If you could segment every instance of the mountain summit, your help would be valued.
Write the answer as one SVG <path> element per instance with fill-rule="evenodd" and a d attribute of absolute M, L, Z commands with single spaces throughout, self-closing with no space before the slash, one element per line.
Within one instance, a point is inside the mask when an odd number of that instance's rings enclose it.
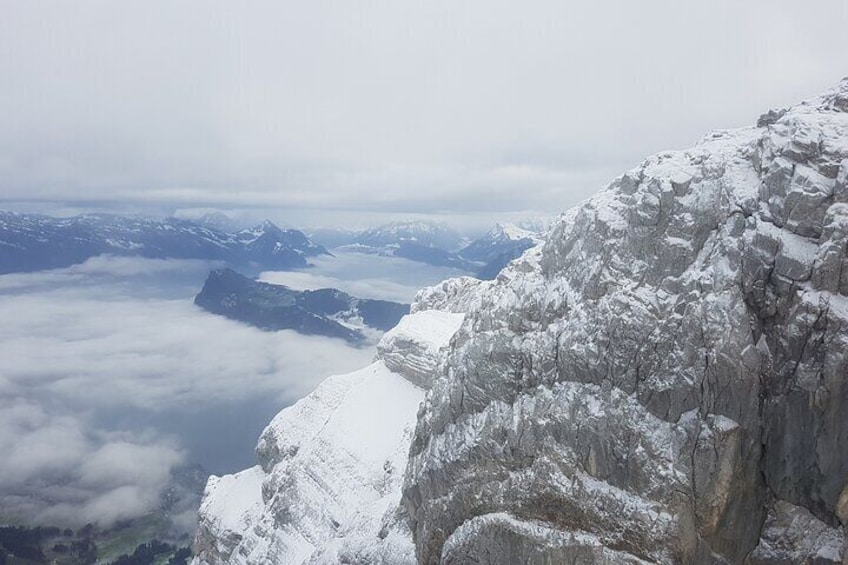
<path fill-rule="evenodd" d="M 491 281 L 459 278 L 420 292 L 400 335 L 383 339 L 381 359 L 394 359 L 398 344 L 432 343 L 414 350 L 422 362 L 409 386 L 429 388 L 420 409 L 410 393 L 391 415 L 398 433 L 374 435 L 323 431 L 329 413 L 333 429 L 376 430 L 391 393 L 366 394 L 364 374 L 342 386 L 329 384 L 280 414 L 262 436 L 258 450 L 261 466 L 230 477 L 210 479 L 202 509 L 197 563 L 552 563 L 839 564 L 848 559 L 848 209 L 848 79 L 820 97 L 763 116 L 756 127 L 711 133 L 692 149 L 656 154 L 559 219 L 542 244 L 524 253 Z M 461 324 L 433 320 L 463 313 Z M 382 475 L 374 459 L 387 461 Z"/>

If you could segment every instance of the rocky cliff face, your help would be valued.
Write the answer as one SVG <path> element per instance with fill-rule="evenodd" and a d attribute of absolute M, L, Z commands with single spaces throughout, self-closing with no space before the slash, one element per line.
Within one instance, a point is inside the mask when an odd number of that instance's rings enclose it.
<path fill-rule="evenodd" d="M 848 559 L 848 259 L 848 79 L 833 90 L 807 102 L 762 116 L 756 127 L 710 134 L 692 150 L 658 154 L 614 181 L 599 194 L 562 216 L 543 245 L 529 250 L 491 282 L 457 279 L 419 293 L 412 312 L 465 312 L 464 321 L 432 368 L 432 380 L 416 366 L 414 379 L 433 384 L 414 420 L 399 506 L 388 513 L 376 538 L 349 521 L 348 527 L 365 535 L 341 563 L 438 563 L 845 563 Z M 293 520 L 331 511 L 332 503 L 304 506 L 288 495 L 300 475 L 284 468 L 270 476 L 267 461 L 281 461 L 294 452 L 282 426 L 278 435 L 264 434 L 259 450 L 265 478 L 260 506 L 264 526 L 237 535 L 272 540 Z M 229 538 L 212 530 L 209 511 L 202 511 L 200 550 Z M 392 553 L 379 550 L 389 537 L 406 549 Z M 404 352 L 390 361 L 402 371 Z"/>
<path fill-rule="evenodd" d="M 846 552 L 844 527 L 848 521 L 848 275 L 848 80 L 837 89 L 809 102 L 762 117 L 758 127 L 710 134 L 694 150 L 657 154 L 560 219 L 543 247 L 529 252 L 484 289 L 453 342 L 443 378 L 437 381 L 418 420 L 402 500 L 409 514 L 419 563 L 497 563 L 606 562 L 725 563 L 841 562 Z"/>
<path fill-rule="evenodd" d="M 397 327 L 386 334 L 380 344 L 376 361 L 359 372 L 327 378 L 312 394 L 279 413 L 263 433 L 256 448 L 260 465 L 239 474 L 209 479 L 200 513 L 200 524 L 195 543 L 196 564 L 233 563 L 245 564 L 274 563 L 414 563 L 414 549 L 407 523 L 399 508 L 401 486 L 417 412 L 431 379 L 443 357 L 443 348 L 463 319 L 461 314 L 429 310 L 405 317 Z M 400 353 L 416 362 L 411 367 L 397 362 Z"/>

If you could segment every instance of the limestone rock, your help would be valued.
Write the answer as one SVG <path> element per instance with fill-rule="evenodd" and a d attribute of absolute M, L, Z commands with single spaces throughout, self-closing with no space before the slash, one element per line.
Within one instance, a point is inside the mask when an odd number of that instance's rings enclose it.
<path fill-rule="evenodd" d="M 528 250 L 491 281 L 460 278 L 420 291 L 410 317 L 382 347 L 372 375 L 360 374 L 329 380 L 305 400 L 279 415 L 263 435 L 258 451 L 262 467 L 210 483 L 201 513 L 198 562 L 493 564 L 607 563 L 723 564 L 848 563 L 848 307 L 848 79 L 831 91 L 793 107 L 765 114 L 756 127 L 711 133 L 692 149 L 655 155 L 590 199 L 562 215 L 541 245 Z M 411 426 L 409 435 L 374 427 L 373 438 L 394 438 L 380 443 L 379 457 L 369 457 L 368 438 L 348 433 L 349 423 L 394 406 L 403 387 L 418 391 L 390 425 Z M 462 321 L 456 332 L 436 330 L 433 319 Z M 368 390 L 378 379 L 391 383 L 391 396 Z M 446 335 L 433 350 L 420 347 L 426 335 Z M 238 485 L 260 484 L 231 504 Z M 386 476 L 377 462 L 385 457 L 396 470 Z M 426 394 L 408 380 L 431 388 Z"/>
<path fill-rule="evenodd" d="M 579 562 L 738 563 L 783 563 L 806 559 L 838 562 L 844 558 L 848 465 L 848 292 L 843 282 L 848 234 L 843 201 L 848 140 L 848 80 L 829 93 L 762 119 L 759 127 L 710 134 L 692 150 L 658 154 L 558 220 L 543 246 L 527 252 L 492 283 L 461 299 L 470 309 L 419 417 L 405 478 L 403 504 L 409 515 L 419 563 Z M 792 524 L 783 547 L 777 541 L 785 524 Z"/>

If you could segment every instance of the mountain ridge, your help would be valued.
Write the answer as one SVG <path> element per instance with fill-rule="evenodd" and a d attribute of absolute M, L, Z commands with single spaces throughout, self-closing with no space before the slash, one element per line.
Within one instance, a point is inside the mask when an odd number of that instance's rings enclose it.
<path fill-rule="evenodd" d="M 92 257 L 105 254 L 161 258 L 220 260 L 236 266 L 286 270 L 308 266 L 307 258 L 330 254 L 325 248 L 314 243 L 298 230 L 283 230 L 267 220 L 262 224 L 253 228 L 232 232 L 225 232 L 190 221 L 176 218 L 157 219 L 109 214 L 85 214 L 69 218 L 55 218 L 47 216 L 0 211 L 0 273 L 25 272 L 65 267 L 82 262 Z"/>
<path fill-rule="evenodd" d="M 402 316 L 409 312 L 409 305 L 381 300 L 357 298 L 333 288 L 298 291 L 285 286 L 255 281 L 228 268 L 211 271 L 201 291 L 195 297 L 194 303 L 207 311 L 269 331 L 288 329 L 307 335 L 319 335 L 344 339 L 352 344 L 361 345 L 369 340 L 364 330 L 386 331 L 395 326 Z"/>
<path fill-rule="evenodd" d="M 289 463 L 296 454 L 282 426 L 270 426 L 257 449 L 265 473 L 254 509 L 262 524 L 229 531 L 247 551 L 222 554 L 214 546 L 233 537 L 215 538 L 215 513 L 202 513 L 198 563 L 260 563 L 281 556 L 280 536 L 294 528 L 313 543 L 289 563 L 373 562 L 435 564 L 666 563 L 773 565 L 808 562 L 838 565 L 848 557 L 848 335 L 848 78 L 825 94 L 760 118 L 758 126 L 710 133 L 692 149 L 658 153 L 616 179 L 599 193 L 562 215 L 541 244 L 524 252 L 489 282 L 463 276 L 419 292 L 410 316 L 455 313 L 463 318 L 434 363 L 416 376 L 430 387 L 416 415 L 402 483 L 392 482 L 399 503 L 386 509 L 378 532 L 343 509 L 314 508 L 288 486 L 302 478 Z M 353 440 L 329 445 L 328 461 L 360 445 Z M 413 333 L 429 334 L 428 325 L 411 323 Z M 207 491 L 207 506 L 226 495 Z M 327 403 L 331 399 L 315 394 L 307 402 Z M 366 417 L 370 407 L 363 405 L 355 417 Z M 333 523 L 347 525 L 337 535 Z M 326 511 L 334 517 L 315 522 Z"/>
<path fill-rule="evenodd" d="M 313 237 L 337 250 L 402 258 L 435 266 L 448 267 L 474 274 L 481 279 L 491 279 L 512 260 L 520 256 L 523 252 L 541 241 L 539 234 L 509 223 L 500 223 L 483 235 L 470 241 L 444 224 L 420 221 L 391 223 L 360 230 L 316 230 Z"/>

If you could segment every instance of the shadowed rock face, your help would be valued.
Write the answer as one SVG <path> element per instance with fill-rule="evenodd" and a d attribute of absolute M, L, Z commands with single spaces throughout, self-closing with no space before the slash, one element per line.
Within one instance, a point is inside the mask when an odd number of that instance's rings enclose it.
<path fill-rule="evenodd" d="M 543 246 L 530 251 L 490 283 L 482 283 L 466 294 L 448 286 L 420 297 L 415 309 L 460 299 L 469 312 L 420 415 L 407 468 L 402 502 L 409 516 L 419 563 L 611 563 L 647 561 L 669 563 L 840 563 L 845 556 L 848 515 L 848 108 L 848 79 L 829 93 L 794 107 L 762 116 L 759 127 L 711 134 L 692 150 L 657 154 L 560 219 Z"/>

